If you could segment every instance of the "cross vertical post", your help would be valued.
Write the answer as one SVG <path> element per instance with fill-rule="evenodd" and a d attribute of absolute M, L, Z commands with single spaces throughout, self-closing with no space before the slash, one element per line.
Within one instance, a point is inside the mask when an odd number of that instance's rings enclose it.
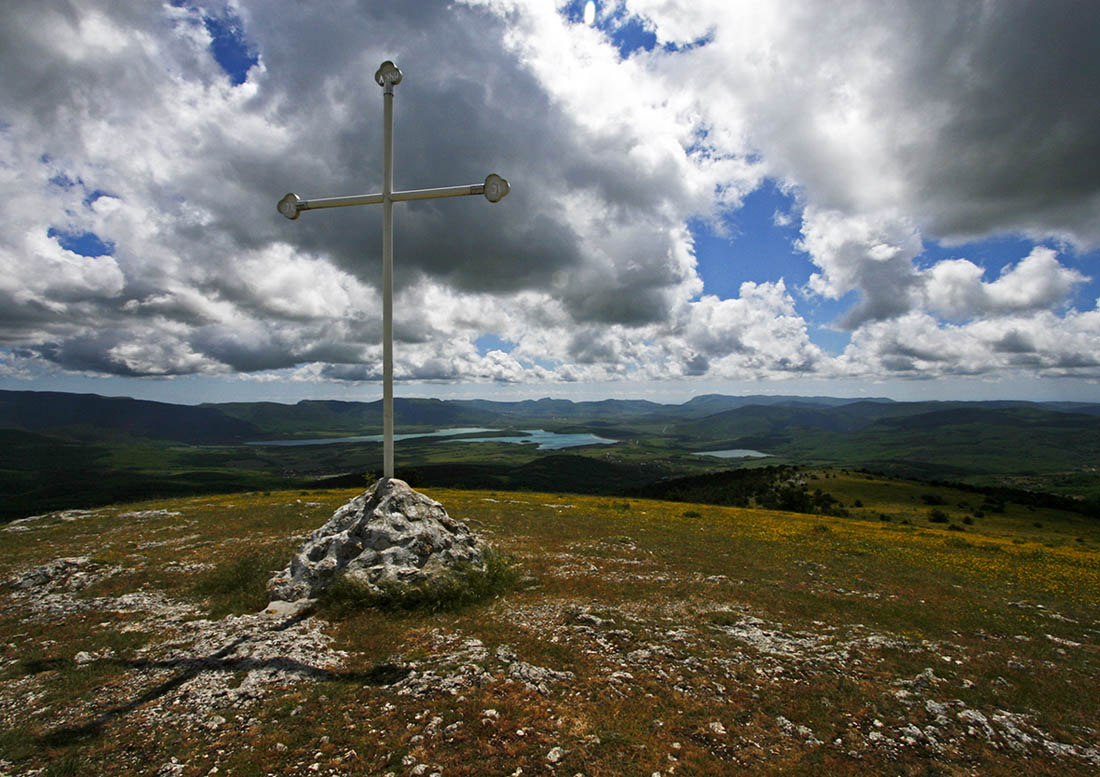
<path fill-rule="evenodd" d="M 304 200 L 293 193 L 288 193 L 277 204 L 278 211 L 288 219 L 295 220 L 304 210 L 380 203 L 383 207 L 382 260 L 383 264 L 382 294 L 383 298 L 383 454 L 384 478 L 392 478 L 394 474 L 393 348 L 392 342 L 393 254 L 393 240 L 392 229 L 393 203 L 407 201 L 482 194 L 492 203 L 498 202 L 510 192 L 509 182 L 495 173 L 488 175 L 483 183 L 402 191 L 393 191 L 393 101 L 394 87 L 402 81 L 403 73 L 389 60 L 383 63 L 375 74 L 375 80 L 383 89 L 383 189 L 381 193 Z"/>
<path fill-rule="evenodd" d="M 394 471 L 394 441 L 392 323 L 393 269 L 393 237 L 392 233 L 393 205 L 393 108 L 394 86 L 401 81 L 401 71 L 391 64 L 391 68 L 381 67 L 375 77 L 384 88 L 383 147 L 383 311 L 383 396 L 384 478 L 392 478 Z"/>

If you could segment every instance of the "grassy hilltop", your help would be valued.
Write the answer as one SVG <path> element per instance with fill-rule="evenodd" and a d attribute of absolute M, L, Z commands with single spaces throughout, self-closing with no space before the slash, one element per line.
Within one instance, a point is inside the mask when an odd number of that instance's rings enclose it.
<path fill-rule="evenodd" d="M 425 489 L 512 559 L 514 584 L 491 599 L 455 608 L 439 599 L 420 609 L 355 608 L 330 600 L 306 618 L 264 619 L 262 583 L 353 491 L 284 491 L 184 498 L 50 514 L 0 530 L 0 619 L 0 774 L 231 775 L 562 775 L 1018 775 L 1087 775 L 1100 770 L 1100 733 L 1092 700 L 1100 697 L 1100 524 L 1079 514 L 1010 502 L 987 503 L 970 491 L 821 469 L 809 486 L 832 496 L 835 516 L 616 497 Z"/>

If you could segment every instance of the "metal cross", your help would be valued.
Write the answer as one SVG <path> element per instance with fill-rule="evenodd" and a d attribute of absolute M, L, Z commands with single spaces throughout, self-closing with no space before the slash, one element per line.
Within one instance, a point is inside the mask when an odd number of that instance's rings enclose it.
<path fill-rule="evenodd" d="M 303 200 L 293 193 L 287 193 L 278 203 L 278 211 L 290 220 L 296 219 L 303 210 L 373 204 L 383 204 L 383 374 L 384 477 L 393 478 L 394 443 L 392 325 L 393 271 L 392 238 L 392 207 L 394 202 L 483 194 L 492 203 L 498 202 L 508 194 L 510 187 L 506 180 L 495 173 L 488 175 L 483 183 L 466 185 L 402 191 L 393 191 L 393 88 L 402 81 L 402 72 L 388 59 L 380 66 L 374 78 L 384 91 L 383 162 L 383 189 L 381 193 Z"/>

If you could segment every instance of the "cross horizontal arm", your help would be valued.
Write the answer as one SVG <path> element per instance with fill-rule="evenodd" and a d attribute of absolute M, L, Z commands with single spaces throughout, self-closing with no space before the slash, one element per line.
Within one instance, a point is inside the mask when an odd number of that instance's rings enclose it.
<path fill-rule="evenodd" d="M 395 202 L 470 195 L 484 194 L 484 184 L 472 184 L 468 185 L 392 192 L 391 199 Z M 298 210 L 305 210 L 336 207 L 375 204 L 380 204 L 384 201 L 382 192 L 372 194 L 302 200 L 298 204 Z"/>
<path fill-rule="evenodd" d="M 374 193 L 376 194 L 359 195 L 312 199 L 313 200 L 298 200 L 295 204 L 298 211 L 326 208 L 374 204 L 381 204 L 383 200 L 383 193 Z M 279 212 L 283 212 L 282 207 Z"/>
<path fill-rule="evenodd" d="M 484 195 L 492 202 L 496 202 L 508 193 L 508 182 L 492 173 L 484 183 L 392 192 L 390 199 L 395 202 L 473 195 Z M 337 207 L 379 204 L 384 203 L 384 195 L 380 193 L 304 200 L 292 193 L 286 195 L 278 204 L 278 211 L 291 220 L 297 218 L 300 212 L 306 210 Z"/>
<path fill-rule="evenodd" d="M 486 193 L 484 183 L 466 185 L 402 191 L 393 192 L 391 196 L 392 201 L 408 201 L 470 195 L 478 195 Z"/>

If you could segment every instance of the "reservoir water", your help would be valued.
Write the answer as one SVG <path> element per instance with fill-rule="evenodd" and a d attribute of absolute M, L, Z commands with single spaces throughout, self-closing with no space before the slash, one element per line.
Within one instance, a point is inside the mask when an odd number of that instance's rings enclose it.
<path fill-rule="evenodd" d="M 770 454 L 748 449 L 727 449 L 729 450 L 707 451 L 700 451 L 693 454 L 699 456 L 712 456 L 722 458 L 755 458 L 770 457 Z"/>
<path fill-rule="evenodd" d="M 523 436 L 513 436 L 470 438 L 464 438 L 453 442 L 498 442 L 522 444 L 537 444 L 537 450 L 554 450 L 585 445 L 600 444 L 613 444 L 619 441 L 600 437 L 589 433 L 581 433 L 565 434 L 537 430 L 521 430 Z"/>
<path fill-rule="evenodd" d="M 408 439 L 421 438 L 440 438 L 438 442 L 493 442 L 537 445 L 537 450 L 554 450 L 585 445 L 600 444 L 613 444 L 619 441 L 586 433 L 560 434 L 539 429 L 523 430 L 516 435 L 489 437 L 467 437 L 457 440 L 446 439 L 458 435 L 497 432 L 502 431 L 497 429 L 472 427 L 447 429 L 430 432 L 399 434 L 394 435 L 395 442 Z M 383 434 L 358 436 L 289 440 L 255 441 L 247 445 L 292 447 L 303 446 L 356 443 L 375 443 L 383 441 Z"/>

